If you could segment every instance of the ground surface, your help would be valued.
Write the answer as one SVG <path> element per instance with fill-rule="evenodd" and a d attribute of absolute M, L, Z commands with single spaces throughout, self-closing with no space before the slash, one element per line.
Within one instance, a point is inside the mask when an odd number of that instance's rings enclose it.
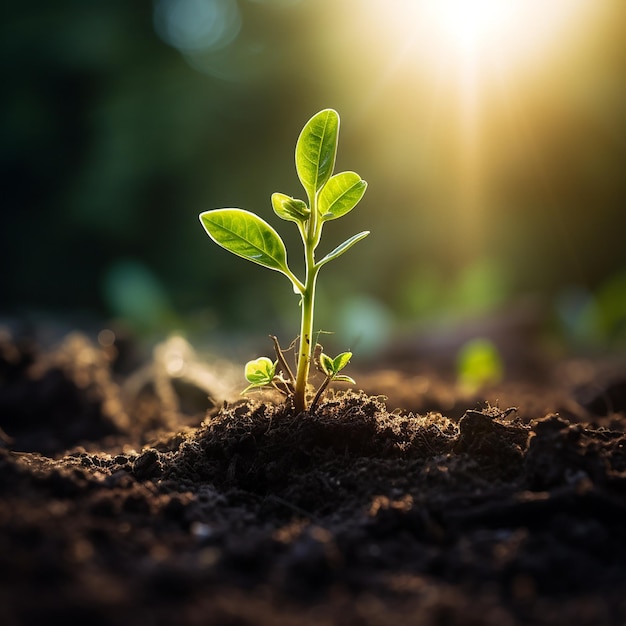
<path fill-rule="evenodd" d="M 0 342 L 0 624 L 13 626 L 37 623 L 261 625 L 554 625 L 622 626 L 626 621 L 626 384 L 620 379 L 596 378 L 594 384 L 559 386 L 545 375 L 467 396 L 452 384 L 410 369 L 363 373 L 358 381 L 367 392 L 331 393 L 314 414 L 294 416 L 268 400 L 222 402 L 215 386 L 213 407 L 206 390 L 218 384 L 182 343 L 164 346 L 147 369 L 124 376 L 114 371 L 110 347 L 98 348 L 81 336 L 72 336 L 50 354 L 4 333 Z"/>

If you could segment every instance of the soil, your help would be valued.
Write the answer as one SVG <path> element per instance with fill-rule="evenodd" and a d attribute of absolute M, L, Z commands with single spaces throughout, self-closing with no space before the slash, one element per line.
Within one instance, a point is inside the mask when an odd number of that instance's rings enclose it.
<path fill-rule="evenodd" d="M 0 621 L 3 626 L 55 623 L 102 625 L 397 625 L 442 626 L 469 625 L 621 626 L 626 623 L 626 380 L 585 360 L 525 368 L 529 375 L 471 394 L 415 360 L 391 369 L 354 373 L 363 391 L 338 390 L 328 393 L 313 414 L 294 415 L 273 397 L 238 398 L 231 390 L 227 365 L 203 363 L 181 339 L 160 346 L 151 363 L 129 373 L 121 344 L 100 345 L 74 333 L 53 351 L 6 332 L 0 334 Z"/>

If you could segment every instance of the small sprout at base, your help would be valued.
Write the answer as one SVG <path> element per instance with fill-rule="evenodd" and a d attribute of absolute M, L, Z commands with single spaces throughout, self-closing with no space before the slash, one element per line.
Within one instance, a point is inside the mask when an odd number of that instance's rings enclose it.
<path fill-rule="evenodd" d="M 333 175 L 338 144 L 339 116 L 333 109 L 325 109 L 314 115 L 305 125 L 296 141 L 295 162 L 297 175 L 305 191 L 308 202 L 280 193 L 274 193 L 271 198 L 272 209 L 279 218 L 296 224 L 303 243 L 304 253 L 304 276 L 301 280 L 292 271 L 288 263 L 286 246 L 275 229 L 255 214 L 238 208 L 213 209 L 200 214 L 200 220 L 209 237 L 216 243 L 231 253 L 285 275 L 291 283 L 294 292 L 299 298 L 301 319 L 295 376 L 284 359 L 277 340 L 273 337 L 277 356 L 276 364 L 266 357 L 249 362 L 244 370 L 251 388 L 271 386 L 287 395 L 297 413 L 314 408 L 326 386 L 332 381 L 355 383 L 350 377 L 338 374 L 347 364 L 353 354 L 345 352 L 332 359 L 325 354 L 321 367 L 327 377 L 309 406 L 308 387 L 310 367 L 314 360 L 313 323 L 317 277 L 321 268 L 342 255 L 358 242 L 369 235 L 369 231 L 363 231 L 348 238 L 320 259 L 316 259 L 316 250 L 319 245 L 324 224 L 342 217 L 353 210 L 365 193 L 368 184 L 357 174 L 349 170 Z M 275 374 L 278 366 L 281 374 Z"/>
<path fill-rule="evenodd" d="M 347 366 L 352 356 L 352 352 L 344 352 L 335 357 L 334 359 L 322 352 L 319 357 L 319 361 L 320 367 L 326 378 L 318 390 L 311 404 L 311 410 L 314 409 L 326 388 L 330 382 L 345 382 L 356 385 L 356 381 L 350 377 L 345 375 L 339 375 L 339 372 Z"/>
<path fill-rule="evenodd" d="M 267 357 L 261 357 L 247 362 L 245 366 L 245 378 L 251 384 L 241 393 L 245 393 L 251 389 L 269 386 L 273 383 L 276 373 L 277 362 L 273 362 Z"/>
<path fill-rule="evenodd" d="M 349 382 L 355 385 L 355 381 L 351 378 L 344 375 L 338 377 L 338 373 L 347 366 L 352 356 L 352 352 L 343 352 L 333 359 L 324 353 L 320 353 L 320 365 L 323 371 L 330 380 Z"/>

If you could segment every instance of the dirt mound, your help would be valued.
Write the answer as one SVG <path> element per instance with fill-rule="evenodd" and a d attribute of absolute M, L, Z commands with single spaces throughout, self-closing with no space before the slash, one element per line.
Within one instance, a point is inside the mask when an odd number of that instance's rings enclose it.
<path fill-rule="evenodd" d="M 469 407 L 455 420 L 438 413 L 390 409 L 384 397 L 349 391 L 329 393 L 313 414 L 292 415 L 283 405 L 266 400 L 241 400 L 217 405 L 199 418 L 180 412 L 183 402 L 165 405 L 157 394 L 151 400 L 149 436 L 141 430 L 137 402 L 124 403 L 123 385 L 97 347 L 83 343 L 47 356 L 5 340 L 0 361 L 0 425 L 4 431 L 0 455 L 0 623 L 10 626 L 60 620 L 98 624 L 345 624 L 494 625 L 622 625 L 626 619 L 626 417 L 618 412 L 584 423 L 570 415 L 529 415 L 528 405 L 506 411 L 495 406 Z M 399 394 L 388 378 L 380 393 Z M 522 387 L 519 399 L 527 398 L 528 386 Z"/>

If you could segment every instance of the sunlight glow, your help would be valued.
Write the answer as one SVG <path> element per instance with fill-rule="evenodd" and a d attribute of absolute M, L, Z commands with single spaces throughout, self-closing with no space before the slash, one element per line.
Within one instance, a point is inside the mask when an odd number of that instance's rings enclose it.
<path fill-rule="evenodd" d="M 522 64 L 534 60 L 562 42 L 568 31 L 583 15 L 583 9 L 592 5 L 592 0 L 424 0 L 399 0 L 395 16 L 413 25 L 415 48 L 440 55 L 446 55 L 454 52 L 458 55 L 474 54 L 482 57 L 485 63 L 501 62 L 508 66 L 513 63 Z"/>
<path fill-rule="evenodd" d="M 432 101 L 430 121 L 425 120 L 422 113 L 420 124 L 445 129 L 440 136 L 437 149 L 449 150 L 451 160 L 448 172 L 448 192 L 453 194 L 452 202 L 459 208 L 459 226 L 465 234 L 474 229 L 479 229 L 490 178 L 488 134 L 493 147 L 493 117 L 518 99 L 520 93 L 538 93 L 547 86 L 545 69 L 569 66 L 568 51 L 574 49 L 598 0 L 396 0 L 392 3 L 382 0 L 368 0 L 371 8 L 370 18 L 380 37 L 380 48 L 397 49 L 391 67 L 411 68 L 416 82 L 428 96 L 422 110 Z M 386 93 L 381 84 L 380 93 Z"/>
<path fill-rule="evenodd" d="M 521 6 L 519 2 L 496 0 L 439 0 L 425 6 L 427 12 L 431 14 L 437 24 L 447 36 L 463 45 L 472 44 L 483 41 L 509 24 Z"/>

